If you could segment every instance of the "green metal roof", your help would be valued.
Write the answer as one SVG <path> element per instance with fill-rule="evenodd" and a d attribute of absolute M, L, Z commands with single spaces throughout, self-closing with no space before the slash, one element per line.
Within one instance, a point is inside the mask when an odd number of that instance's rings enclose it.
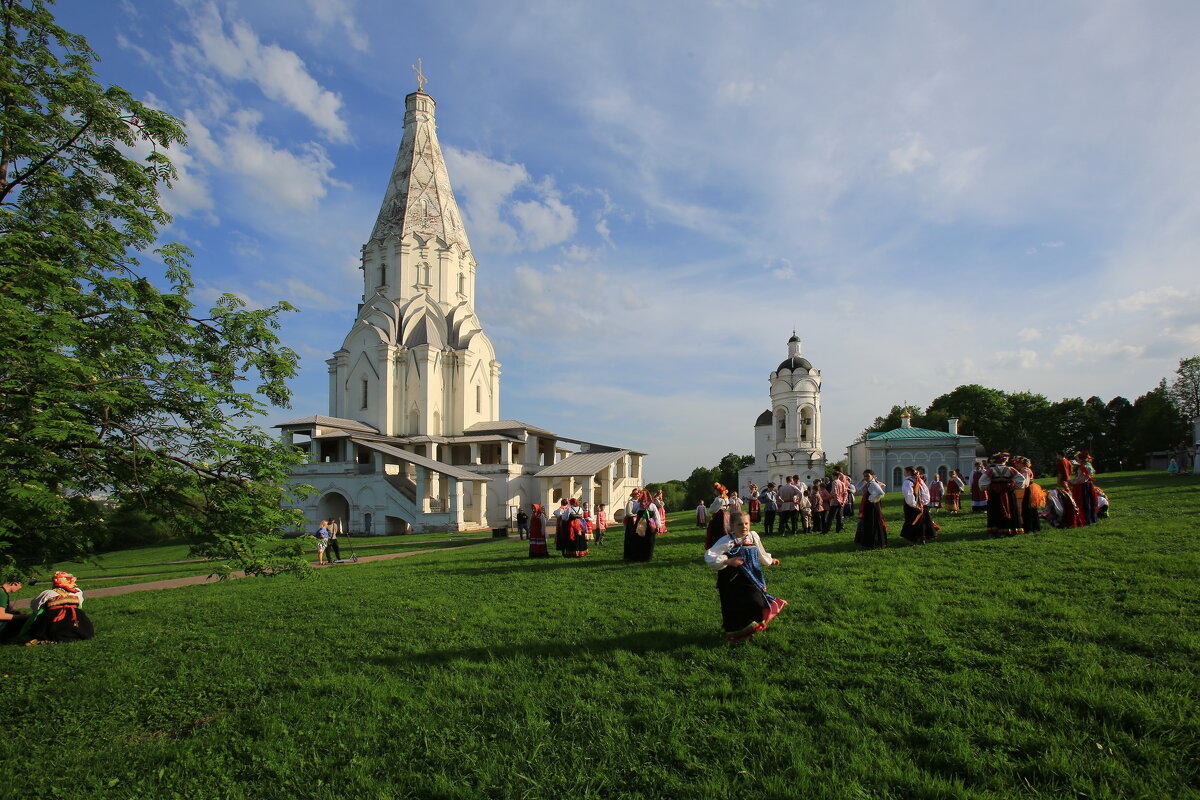
<path fill-rule="evenodd" d="M 905 428 L 901 427 L 889 431 L 868 433 L 867 438 L 872 441 L 885 440 L 941 439 L 950 438 L 967 438 L 958 434 L 952 434 L 947 431 L 942 431 L 912 427 Z"/>

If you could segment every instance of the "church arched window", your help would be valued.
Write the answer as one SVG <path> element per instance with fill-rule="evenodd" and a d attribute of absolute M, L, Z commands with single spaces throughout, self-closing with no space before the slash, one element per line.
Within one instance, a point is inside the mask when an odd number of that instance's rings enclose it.
<path fill-rule="evenodd" d="M 460 272 L 458 276 L 458 293 L 465 295 L 465 275 Z"/>
<path fill-rule="evenodd" d="M 901 468 L 898 466 L 893 468 L 892 475 L 892 486 L 894 489 L 898 489 L 902 486 L 903 474 Z"/>
<path fill-rule="evenodd" d="M 387 266 L 385 262 L 380 265 L 379 280 L 378 286 L 383 286 L 387 284 Z"/>
<path fill-rule="evenodd" d="M 369 391 L 369 379 L 363 378 L 361 382 L 361 409 L 368 409 Z"/>

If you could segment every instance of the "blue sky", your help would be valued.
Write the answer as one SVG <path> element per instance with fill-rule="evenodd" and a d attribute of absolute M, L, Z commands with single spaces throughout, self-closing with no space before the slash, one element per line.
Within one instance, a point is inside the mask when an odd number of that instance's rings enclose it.
<path fill-rule="evenodd" d="M 649 479 L 665 480 L 753 448 L 752 421 L 768 404 L 767 376 L 783 357 L 794 326 L 823 379 L 823 446 L 834 460 L 874 418 L 898 403 L 925 404 L 963 382 L 1061 396 L 1137 397 L 1200 349 L 1200 47 L 1200 5 L 1192 2 L 808 2 L 773 0 L 403 3 L 366 0 L 63 2 L 55 13 L 100 53 L 99 75 L 187 121 L 190 145 L 175 156 L 182 175 L 166 201 L 176 220 L 163 237 L 191 245 L 200 301 L 233 291 L 257 306 L 285 298 L 302 310 L 286 319 L 282 338 L 303 357 L 292 408 L 272 414 L 269 422 L 327 410 L 325 359 L 342 344 L 363 290 L 356 257 L 374 222 L 401 136 L 403 97 L 417 87 L 411 65 L 422 58 L 450 173 L 478 263 L 477 310 L 502 362 L 501 413 L 566 435 L 647 450 Z"/>

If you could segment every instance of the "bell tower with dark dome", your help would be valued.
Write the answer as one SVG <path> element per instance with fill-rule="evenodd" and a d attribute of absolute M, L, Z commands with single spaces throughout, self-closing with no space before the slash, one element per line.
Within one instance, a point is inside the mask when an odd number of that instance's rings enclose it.
<path fill-rule="evenodd" d="M 802 354 L 802 342 L 794 331 L 787 343 L 787 356 L 769 376 L 771 406 L 758 417 L 755 424 L 755 463 L 739 473 L 739 491 L 745 491 L 751 481 L 762 487 L 769 481 L 780 484 L 787 475 L 798 475 L 807 481 L 824 476 L 826 459 L 821 440 L 821 373 Z"/>

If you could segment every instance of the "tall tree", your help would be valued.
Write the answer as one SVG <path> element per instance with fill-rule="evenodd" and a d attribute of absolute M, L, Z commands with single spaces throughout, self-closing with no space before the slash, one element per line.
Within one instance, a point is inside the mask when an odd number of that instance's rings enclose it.
<path fill-rule="evenodd" d="M 986 450 L 992 452 L 1009 448 L 1009 429 L 1012 418 L 1012 411 L 1005 392 L 973 384 L 960 386 L 949 393 L 934 399 L 927 412 L 944 411 L 949 416 L 956 416 L 960 419 L 961 433 L 975 435 Z"/>
<path fill-rule="evenodd" d="M 1133 466 L 1142 467 L 1148 454 L 1157 451 L 1169 450 L 1187 439 L 1188 425 L 1170 397 L 1165 378 L 1156 388 L 1134 401 L 1131 428 L 1131 448 L 1137 461 Z"/>
<path fill-rule="evenodd" d="M 192 287 L 185 248 L 169 243 L 152 250 L 166 271 L 156 277 L 145 271 L 138 255 L 154 249 L 159 227 L 170 221 L 158 194 L 176 175 L 165 151 L 185 143 L 179 121 L 139 102 L 120 87 L 99 85 L 91 66 L 97 58 L 84 39 L 59 27 L 44 0 L 0 0 L 0 364 L 0 543 L 0 570 L 9 573 L 88 551 L 100 515 L 89 498 L 104 494 L 120 505 L 135 500 L 195 542 L 202 553 L 228 558 L 251 571 L 265 572 L 300 567 L 298 553 L 279 547 L 278 531 L 297 517 L 280 509 L 285 477 L 300 455 L 252 424 L 268 402 L 286 406 L 297 357 L 277 339 L 278 316 L 288 305 L 250 311 L 229 294 L 208 312 L 197 312 L 188 296 Z"/>
<path fill-rule="evenodd" d="M 1200 355 L 1181 359 L 1176 371 L 1176 377 L 1169 387 L 1169 394 L 1173 402 L 1185 419 L 1190 420 L 1200 417 Z"/>

